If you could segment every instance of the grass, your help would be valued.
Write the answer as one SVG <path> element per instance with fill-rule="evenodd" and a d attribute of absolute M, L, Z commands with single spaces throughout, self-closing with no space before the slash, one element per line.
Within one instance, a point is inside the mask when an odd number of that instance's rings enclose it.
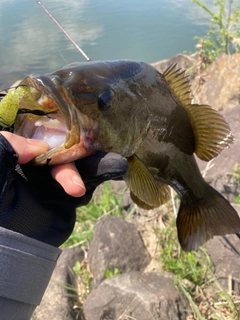
<path fill-rule="evenodd" d="M 237 163 L 236 163 L 233 168 L 233 172 L 232 177 L 233 175 L 234 180 L 239 188 L 240 180 L 240 165 Z M 240 204 L 240 194 L 239 194 L 235 197 L 234 201 L 236 204 Z"/>
<path fill-rule="evenodd" d="M 117 196 L 110 183 L 106 181 L 102 186 L 99 195 L 94 195 L 94 196 L 87 206 L 77 208 L 76 215 L 76 223 L 73 231 L 69 239 L 61 247 L 81 246 L 88 247 L 93 236 L 95 226 L 98 219 L 106 215 L 110 215 L 127 219 L 135 210 L 136 206 L 125 216 L 123 201 L 124 190 Z M 76 320 L 84 320 L 83 309 L 83 305 L 84 301 L 90 293 L 92 289 L 92 282 L 93 278 L 86 259 L 81 262 L 77 262 L 73 268 L 74 273 L 78 284 L 78 288 L 73 287 L 68 285 L 58 284 L 68 290 L 69 294 L 76 300 L 74 306 L 75 316 Z M 114 269 L 114 273 L 107 269 L 105 272 L 107 278 L 111 277 L 120 273 L 118 269 Z"/>
<path fill-rule="evenodd" d="M 187 299 L 191 308 L 187 320 L 207 319 L 212 320 L 240 320 L 240 298 L 233 293 L 229 293 L 223 288 L 214 274 L 214 269 L 210 258 L 204 249 L 200 248 L 197 252 L 193 251 L 187 253 L 182 251 L 178 241 L 175 221 L 176 217 L 173 210 L 169 209 L 167 215 L 163 217 L 165 228 L 161 230 L 155 228 L 153 231 L 159 240 L 160 248 L 161 246 L 160 259 L 164 271 L 170 272 L 175 275 L 175 286 Z M 72 246 L 79 245 L 88 247 L 93 235 L 95 225 L 98 219 L 104 215 L 112 215 L 119 217 L 126 218 L 126 214 L 123 207 L 123 191 L 119 197 L 115 194 L 109 182 L 103 185 L 99 196 L 95 196 L 88 205 L 77 209 L 77 221 L 72 235 L 63 246 Z M 91 291 L 92 276 L 86 259 L 84 261 L 75 265 L 74 272 L 77 278 L 78 286 L 78 300 L 75 304 L 76 319 L 85 320 L 82 311 L 82 306 L 84 301 Z M 107 278 L 120 274 L 117 269 L 112 272 L 108 270 L 105 271 Z M 168 202 L 167 209 L 172 208 Z M 128 215 L 132 214 L 136 207 Z M 175 202 L 174 196 L 172 202 Z"/>
<path fill-rule="evenodd" d="M 201 286 L 204 282 L 212 268 L 210 257 L 206 255 L 205 250 L 201 248 L 197 251 L 185 252 L 181 249 L 178 241 L 176 228 L 175 219 L 172 219 L 167 227 L 160 232 L 159 241 L 162 249 L 161 252 L 160 259 L 163 266 L 163 270 L 170 272 L 176 275 L 182 279 L 186 279 L 192 282 L 193 284 Z"/>
<path fill-rule="evenodd" d="M 109 182 L 105 182 L 102 186 L 101 191 L 99 196 L 94 196 L 87 206 L 77 208 L 76 215 L 76 222 L 75 227 L 71 235 L 67 241 L 63 245 L 63 247 L 67 247 L 71 246 L 80 245 L 88 247 L 91 240 L 93 236 L 95 225 L 99 218 L 105 215 L 110 215 L 118 217 L 124 217 L 123 199 L 124 189 L 121 195 L 117 196 L 114 192 L 113 188 Z"/>
<path fill-rule="evenodd" d="M 200 247 L 198 251 L 194 251 L 186 253 L 182 251 L 178 242 L 174 215 L 172 213 L 172 218 L 168 216 L 168 219 L 164 230 L 155 230 L 162 248 L 160 259 L 163 266 L 163 270 L 175 274 L 175 287 L 182 292 L 187 299 L 191 307 L 192 311 L 187 318 L 189 320 L 196 319 L 203 320 L 207 319 L 211 320 L 215 319 L 222 320 L 240 320 L 240 297 L 235 296 L 233 293 L 228 293 L 222 286 L 214 274 L 214 268 L 210 258 L 204 248 Z"/>
<path fill-rule="evenodd" d="M 73 268 L 73 274 L 74 274 L 77 285 L 77 287 L 73 286 L 74 285 L 60 283 L 55 281 L 55 283 L 66 290 L 66 295 L 73 301 L 74 319 L 77 320 L 85 320 L 85 317 L 83 311 L 83 304 L 85 300 L 90 293 L 92 289 L 92 282 L 93 278 L 86 260 L 81 261 L 83 262 L 76 262 L 75 266 Z"/>

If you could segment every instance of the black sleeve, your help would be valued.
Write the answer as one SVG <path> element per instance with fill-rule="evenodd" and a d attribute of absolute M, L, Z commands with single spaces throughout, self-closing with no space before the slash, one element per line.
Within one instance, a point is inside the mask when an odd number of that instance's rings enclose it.
<path fill-rule="evenodd" d="M 54 269 L 61 251 L 60 249 L 34 239 L 1 227 L 0 228 L 0 264 L 1 268 L 0 279 L 0 320 L 18 320 L 20 319 L 29 320 L 36 306 L 40 304 L 43 295 L 45 291 Z"/>

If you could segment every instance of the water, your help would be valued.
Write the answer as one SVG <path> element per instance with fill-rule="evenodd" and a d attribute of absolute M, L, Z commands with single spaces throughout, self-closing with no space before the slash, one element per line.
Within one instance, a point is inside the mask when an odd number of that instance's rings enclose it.
<path fill-rule="evenodd" d="M 149 63 L 168 58 L 178 53 L 185 52 L 194 52 L 196 43 L 194 36 L 203 36 L 208 30 L 208 20 L 202 9 L 188 0 L 74 0 L 42 0 L 43 4 L 48 9 L 92 60 L 127 58 L 141 60 Z M 82 56 L 73 46 L 34 0 L 0 0 L 0 88 L 9 86 L 14 82 L 28 74 L 35 73 L 45 73 L 53 71 L 73 61 L 86 61 Z M 212 0 L 204 1 L 209 4 Z"/>

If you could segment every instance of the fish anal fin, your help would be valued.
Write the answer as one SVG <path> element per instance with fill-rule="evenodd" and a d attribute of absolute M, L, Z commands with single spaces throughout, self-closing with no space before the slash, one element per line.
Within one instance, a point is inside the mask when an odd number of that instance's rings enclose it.
<path fill-rule="evenodd" d="M 233 136 L 230 128 L 228 124 L 224 118 L 217 111 L 213 109 L 208 105 L 202 105 L 193 104 L 191 105 L 185 106 L 192 126 L 195 138 L 195 152 L 197 156 L 201 159 L 205 161 L 209 161 L 215 157 L 224 149 L 228 147 L 233 141 Z"/>
<path fill-rule="evenodd" d="M 127 158 L 129 168 L 127 173 L 123 177 L 127 185 L 131 191 L 135 196 L 136 200 L 138 198 L 140 201 L 151 207 L 157 207 L 161 205 L 159 194 L 159 188 L 152 175 L 147 168 L 137 156 L 133 154 L 133 156 Z"/>
<path fill-rule="evenodd" d="M 175 99 L 177 103 L 178 103 L 183 106 L 191 104 L 191 99 L 192 101 L 190 86 L 188 76 L 186 76 L 185 71 L 180 69 L 177 69 L 177 64 L 171 64 L 163 73 L 164 78 L 167 83 L 169 88 L 170 88 L 171 92 Z"/>
<path fill-rule="evenodd" d="M 225 199 L 212 188 L 210 189 L 210 195 L 207 199 L 199 201 L 199 203 L 192 204 L 188 206 L 182 204 L 180 207 L 177 219 L 178 238 L 182 248 L 185 251 L 195 250 L 207 241 L 217 235 L 235 234 L 240 232 L 240 218 L 235 210 L 226 199 Z"/>

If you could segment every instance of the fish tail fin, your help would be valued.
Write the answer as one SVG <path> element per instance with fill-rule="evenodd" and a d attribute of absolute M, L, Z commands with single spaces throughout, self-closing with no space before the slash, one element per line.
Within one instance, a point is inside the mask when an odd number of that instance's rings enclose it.
<path fill-rule="evenodd" d="M 177 219 L 178 238 L 182 248 L 185 251 L 196 250 L 199 246 L 204 244 L 207 240 L 211 239 L 214 235 L 236 234 L 240 233 L 240 219 L 237 212 L 235 210 L 225 198 L 212 187 L 208 186 L 209 188 L 207 197 L 190 204 L 186 204 L 186 201 L 183 200 L 180 206 Z"/>

